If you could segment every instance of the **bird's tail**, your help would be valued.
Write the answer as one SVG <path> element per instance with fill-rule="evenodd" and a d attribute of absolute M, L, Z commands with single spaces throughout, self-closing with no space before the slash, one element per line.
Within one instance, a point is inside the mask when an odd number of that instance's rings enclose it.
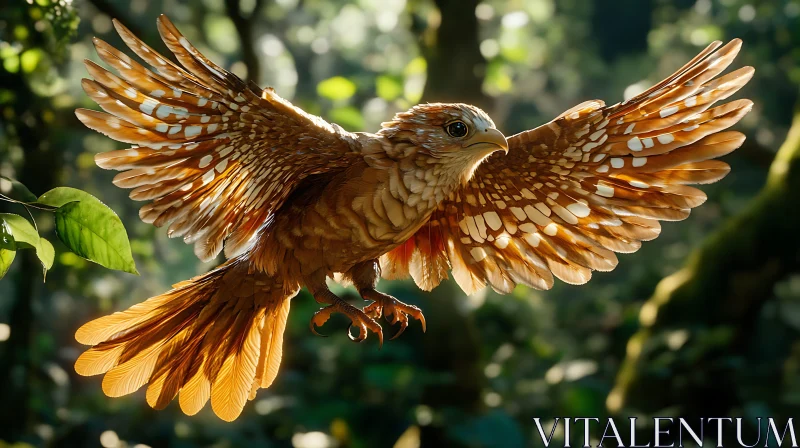
<path fill-rule="evenodd" d="M 107 396 L 116 397 L 132 393 L 147 383 L 146 401 L 156 409 L 165 408 L 179 393 L 179 404 L 184 413 L 192 415 L 198 412 L 210 398 L 213 411 L 223 420 L 232 421 L 240 414 L 248 398 L 254 398 L 257 390 L 271 385 L 277 374 L 282 355 L 282 340 L 289 310 L 290 299 L 299 291 L 297 285 L 287 286 L 279 279 L 252 270 L 247 259 L 237 258 L 204 275 L 176 284 L 171 291 L 149 299 L 126 310 L 88 322 L 76 332 L 77 342 L 93 346 L 78 358 L 74 368 L 81 375 L 105 374 L 101 387 Z"/>

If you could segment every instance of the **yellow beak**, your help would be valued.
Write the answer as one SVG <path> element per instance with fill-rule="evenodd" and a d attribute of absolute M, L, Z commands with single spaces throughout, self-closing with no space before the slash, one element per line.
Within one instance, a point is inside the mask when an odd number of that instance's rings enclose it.
<path fill-rule="evenodd" d="M 462 145 L 464 148 L 479 149 L 492 149 L 497 150 L 502 149 L 506 154 L 508 151 L 508 144 L 504 135 L 496 129 L 491 128 L 476 132 L 471 138 L 465 141 Z"/>

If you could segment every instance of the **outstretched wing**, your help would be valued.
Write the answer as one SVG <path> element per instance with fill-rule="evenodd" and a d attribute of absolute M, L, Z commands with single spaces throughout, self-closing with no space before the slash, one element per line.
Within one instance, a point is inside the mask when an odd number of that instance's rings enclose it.
<path fill-rule="evenodd" d="M 225 243 L 225 254 L 230 257 L 242 251 L 300 180 L 307 176 L 349 166 L 358 155 L 353 149 L 352 136 L 337 126 L 303 112 L 268 89 L 261 91 L 205 58 L 186 39 L 164 15 L 158 19 L 158 29 L 166 45 L 174 54 L 181 66 L 158 54 L 115 20 L 114 25 L 127 46 L 156 71 L 151 71 L 101 40 L 94 40 L 100 58 L 117 71 L 116 75 L 89 61 L 85 63 L 94 80 L 83 79 L 83 88 L 107 113 L 78 108 L 76 115 L 87 126 L 117 140 L 135 145 L 129 149 L 98 154 L 95 162 L 102 168 L 124 171 L 113 180 L 118 187 L 133 188 L 131 199 L 152 201 L 140 209 L 141 219 L 157 226 L 169 225 L 169 237 L 182 237 L 186 243 L 194 243 L 197 256 L 204 261 L 215 257 Z"/>
<path fill-rule="evenodd" d="M 716 182 L 727 174 L 730 166 L 716 159 L 740 146 L 745 138 L 740 132 L 721 132 L 739 121 L 752 107 L 750 100 L 738 100 L 712 108 L 713 104 L 732 95 L 752 78 L 754 70 L 749 66 L 715 79 L 732 61 L 742 45 L 738 38 L 717 50 L 721 43 L 714 43 L 670 77 L 628 101 L 607 108 L 601 101 L 586 102 L 568 111 L 550 123 L 508 138 L 509 155 L 496 153 L 479 167 L 472 181 L 441 204 L 427 225 L 405 244 L 386 255 L 381 262 L 386 277 L 395 278 L 411 274 L 422 288 L 431 289 L 447 276 L 448 266 L 462 289 L 468 293 L 490 284 L 496 291 L 509 292 L 519 283 L 542 289 L 552 288 L 554 276 L 570 284 L 583 284 L 590 279 L 592 270 L 610 271 L 618 264 L 615 252 L 626 253 L 637 251 L 641 243 L 659 236 L 661 220 L 681 220 L 707 199 L 703 192 L 686 185 Z"/>

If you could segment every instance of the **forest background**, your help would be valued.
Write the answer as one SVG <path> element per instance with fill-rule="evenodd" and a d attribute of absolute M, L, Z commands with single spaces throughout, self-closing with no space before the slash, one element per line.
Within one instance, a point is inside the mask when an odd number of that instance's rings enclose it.
<path fill-rule="evenodd" d="M 796 0 L 203 0 L 8 0 L 0 8 L 0 175 L 20 180 L 37 195 L 59 185 L 88 190 L 116 211 L 126 226 L 140 276 L 111 271 L 79 258 L 54 239 L 55 263 L 44 281 L 34 251 L 21 251 L 0 286 L 0 446 L 262 446 L 310 448 L 337 447 L 524 447 L 541 443 L 532 417 L 540 417 L 548 429 L 555 417 L 704 416 L 774 417 L 782 422 L 800 411 L 800 118 L 800 1 Z M 684 222 L 664 224 L 662 235 L 635 254 L 621 256 L 616 271 L 597 274 L 587 286 L 557 284 L 548 292 L 519 287 L 508 297 L 487 290 L 466 298 L 451 280 L 427 294 L 406 281 L 384 282 L 383 289 L 424 309 L 428 324 L 427 335 L 416 325 L 379 351 L 375 341 L 355 345 L 344 336 L 345 319 L 331 321 L 323 330 L 330 338 L 317 338 L 308 331 L 308 319 L 318 306 L 305 291 L 293 300 L 281 376 L 269 390 L 262 391 L 233 424 L 222 423 L 207 408 L 194 418 L 182 415 L 175 403 L 160 413 L 147 407 L 142 392 L 116 400 L 102 395 L 99 378 L 79 378 L 71 367 L 82 348 L 72 337 L 78 326 L 91 318 L 126 307 L 216 265 L 197 261 L 189 246 L 138 220 L 138 205 L 110 183 L 114 174 L 95 167 L 93 155 L 123 146 L 82 126 L 73 114 L 75 107 L 96 107 L 81 90 L 85 58 L 99 62 L 90 40 L 94 35 L 123 49 L 110 21 L 117 18 L 156 49 L 164 51 L 154 24 L 163 12 L 212 60 L 349 130 L 377 131 L 380 122 L 421 101 L 459 101 L 484 107 L 507 135 L 536 127 L 582 101 L 599 98 L 610 104 L 632 96 L 671 73 L 713 40 L 740 37 L 746 43 L 734 66 L 753 65 L 757 74 L 739 96 L 754 99 L 755 109 L 736 127 L 748 135 L 743 147 L 724 159 L 734 168 L 722 182 L 704 187 L 710 199 Z M 52 234 L 52 220 L 38 219 L 42 235 Z M 0 211 L 21 213 L 18 205 L 0 202 Z M 0 193 L 11 185 L 0 180 Z"/>

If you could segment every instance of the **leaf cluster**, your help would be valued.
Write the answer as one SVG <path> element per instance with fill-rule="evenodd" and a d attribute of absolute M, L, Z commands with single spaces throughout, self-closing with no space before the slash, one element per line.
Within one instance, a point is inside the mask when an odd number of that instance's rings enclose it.
<path fill-rule="evenodd" d="M 8 213 L 0 213 L 0 279 L 5 276 L 14 260 L 18 250 L 32 249 L 41 263 L 44 276 L 53 267 L 55 256 L 55 248 L 49 240 L 41 236 L 31 209 L 36 209 L 52 214 L 54 218 L 56 236 L 69 251 L 85 259 L 110 269 L 118 270 L 138 275 L 125 228 L 116 213 L 94 196 L 82 190 L 66 187 L 57 187 L 37 197 L 26 187 L 18 181 L 3 176 L 1 180 L 10 184 L 9 194 L 0 194 L 0 200 L 19 205 L 27 211 L 28 219 L 20 214 Z"/>

